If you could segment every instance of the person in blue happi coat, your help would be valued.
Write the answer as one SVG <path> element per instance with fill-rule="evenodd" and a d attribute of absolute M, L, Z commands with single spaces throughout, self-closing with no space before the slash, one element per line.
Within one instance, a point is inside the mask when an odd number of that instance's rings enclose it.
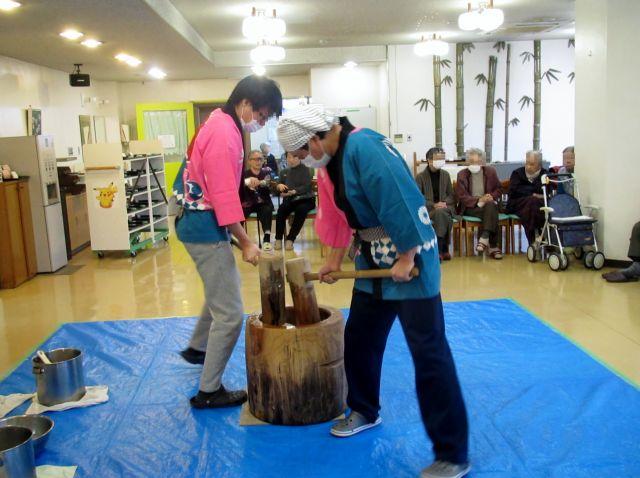
<path fill-rule="evenodd" d="M 329 273 L 340 270 L 353 230 L 356 270 L 391 268 L 392 279 L 356 279 L 345 334 L 345 367 L 349 390 L 347 400 L 351 413 L 331 428 L 331 434 L 338 437 L 348 437 L 381 424 L 379 395 L 382 361 L 388 335 L 395 318 L 399 317 L 414 362 L 416 387 L 422 418 L 433 445 L 435 461 L 421 473 L 421 478 L 461 478 L 469 472 L 467 414 L 451 352 L 446 337 L 440 290 L 440 270 L 437 241 L 423 197 L 402 157 L 387 138 L 369 129 L 355 128 L 346 117 L 337 118 L 329 115 L 319 105 L 308 105 L 283 115 L 278 126 L 278 139 L 285 149 L 299 156 L 307 166 L 318 168 L 319 209 L 316 221 L 316 229 L 321 241 L 330 248 L 326 264 L 320 270 L 321 281 L 333 283 Z M 410 276 L 414 267 L 419 270 L 419 277 Z"/>

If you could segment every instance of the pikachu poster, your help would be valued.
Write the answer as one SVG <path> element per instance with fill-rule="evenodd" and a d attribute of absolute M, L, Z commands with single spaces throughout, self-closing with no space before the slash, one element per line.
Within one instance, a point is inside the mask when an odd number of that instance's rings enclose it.
<path fill-rule="evenodd" d="M 112 181 L 107 187 L 102 187 L 94 188 L 95 191 L 98 191 L 97 199 L 101 208 L 111 208 L 115 199 L 115 194 L 119 191 Z"/>

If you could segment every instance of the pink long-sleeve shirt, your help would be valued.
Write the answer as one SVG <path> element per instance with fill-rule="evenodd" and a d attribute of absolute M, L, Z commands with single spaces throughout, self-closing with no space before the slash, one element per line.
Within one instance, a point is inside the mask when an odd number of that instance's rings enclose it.
<path fill-rule="evenodd" d="M 318 190 L 319 202 L 318 211 L 315 222 L 316 231 L 322 244 L 326 245 L 333 248 L 345 248 L 349 246 L 353 231 L 349 225 L 343 211 L 339 209 L 335 203 L 334 196 L 334 186 L 325 168 L 318 170 Z"/>
<path fill-rule="evenodd" d="M 199 132 L 189 161 L 187 186 L 191 186 L 185 192 L 186 200 L 192 203 L 197 203 L 197 210 L 213 210 L 219 225 L 224 226 L 243 221 L 244 216 L 239 195 L 239 189 L 242 173 L 244 154 L 242 136 L 233 118 L 218 108 L 211 115 Z"/>

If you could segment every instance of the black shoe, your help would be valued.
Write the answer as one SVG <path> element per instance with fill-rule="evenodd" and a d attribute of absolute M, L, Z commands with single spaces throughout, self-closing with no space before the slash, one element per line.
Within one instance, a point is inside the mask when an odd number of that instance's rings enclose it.
<path fill-rule="evenodd" d="M 192 364 L 204 364 L 205 358 L 206 353 L 201 351 L 196 350 L 190 347 L 180 352 L 180 355 L 188 362 Z"/>
<path fill-rule="evenodd" d="M 199 391 L 196 396 L 192 397 L 190 400 L 191 406 L 198 409 L 213 408 L 222 408 L 238 406 L 243 404 L 247 399 L 247 394 L 244 390 L 232 391 L 227 391 L 222 385 L 216 392 L 205 392 Z"/>

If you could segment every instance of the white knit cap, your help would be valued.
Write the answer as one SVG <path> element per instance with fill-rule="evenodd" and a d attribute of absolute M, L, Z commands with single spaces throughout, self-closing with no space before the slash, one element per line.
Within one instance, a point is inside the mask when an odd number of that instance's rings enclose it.
<path fill-rule="evenodd" d="M 318 132 L 329 131 L 338 118 L 325 112 L 324 108 L 320 105 L 306 105 L 291 111 L 286 112 L 280 119 L 277 130 L 278 140 L 286 151 L 294 151 L 299 149 L 309 142 L 310 139 Z"/>

